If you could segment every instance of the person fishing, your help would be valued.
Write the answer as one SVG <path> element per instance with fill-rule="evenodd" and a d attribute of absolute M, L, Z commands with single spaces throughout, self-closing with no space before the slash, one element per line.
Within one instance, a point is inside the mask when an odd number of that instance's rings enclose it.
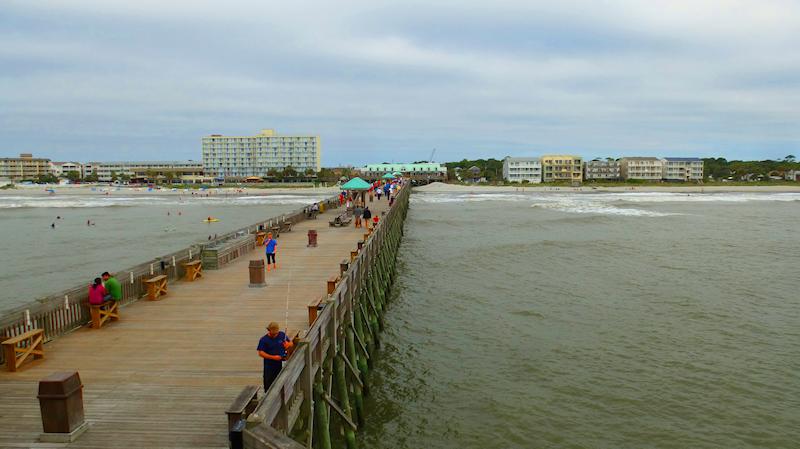
<path fill-rule="evenodd" d="M 265 248 L 267 271 L 270 271 L 270 259 L 272 262 L 272 268 L 277 269 L 275 254 L 277 244 L 277 240 L 273 239 L 272 233 L 267 233 L 267 239 L 265 243 Z"/>
<path fill-rule="evenodd" d="M 266 392 L 278 376 L 282 368 L 282 362 L 287 358 L 287 349 L 291 348 L 293 344 L 284 332 L 280 331 L 278 323 L 274 322 L 270 322 L 267 327 L 267 333 L 260 338 L 257 349 L 258 354 L 263 360 L 263 377 L 264 391 Z"/>

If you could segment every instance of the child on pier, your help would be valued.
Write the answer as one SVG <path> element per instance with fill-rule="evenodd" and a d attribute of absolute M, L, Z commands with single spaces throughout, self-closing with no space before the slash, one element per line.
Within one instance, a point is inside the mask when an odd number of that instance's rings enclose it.
<path fill-rule="evenodd" d="M 271 261 L 273 269 L 277 269 L 275 254 L 277 243 L 278 242 L 272 238 L 272 233 L 267 233 L 267 239 L 265 245 L 266 261 L 267 271 L 270 271 L 270 261 Z"/>

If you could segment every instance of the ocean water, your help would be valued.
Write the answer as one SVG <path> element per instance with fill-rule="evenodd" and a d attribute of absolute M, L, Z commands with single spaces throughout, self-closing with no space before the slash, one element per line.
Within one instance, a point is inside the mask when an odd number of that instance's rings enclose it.
<path fill-rule="evenodd" d="M 43 196 L 0 194 L 0 252 L 3 261 L 0 265 L 0 312 L 89 281 L 104 271 L 114 272 L 184 248 L 194 243 L 207 241 L 209 236 L 220 235 L 299 208 L 324 198 L 324 194 L 314 193 L 250 195 L 210 193 L 209 197 L 194 196 L 130 194 L 113 191 L 110 195 L 60 194 Z M 203 223 L 208 216 L 220 218 L 219 222 Z M 87 227 L 87 220 L 95 224 Z"/>
<path fill-rule="evenodd" d="M 676 194 L 664 193 L 576 194 L 451 194 L 415 192 L 400 253 L 398 284 L 387 314 L 382 350 L 371 375 L 367 426 L 358 434 L 363 448 L 676 448 L 779 448 L 800 448 L 800 194 Z"/>

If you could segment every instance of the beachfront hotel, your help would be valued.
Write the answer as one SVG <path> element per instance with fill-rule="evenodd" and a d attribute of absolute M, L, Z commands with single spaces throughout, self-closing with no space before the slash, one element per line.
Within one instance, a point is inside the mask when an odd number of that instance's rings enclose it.
<path fill-rule="evenodd" d="M 624 157 L 620 159 L 620 172 L 623 179 L 628 180 L 628 179 L 650 181 L 661 181 L 664 171 L 664 160 L 654 157 Z"/>
<path fill-rule="evenodd" d="M 213 180 L 209 177 L 204 175 L 204 168 L 202 162 L 190 160 L 186 161 L 129 161 L 107 162 L 88 162 L 83 165 L 83 178 L 96 174 L 99 182 L 111 182 L 117 180 L 123 175 L 133 182 L 152 182 L 158 180 L 179 181 L 186 184 L 208 182 Z"/>
<path fill-rule="evenodd" d="M 28 153 L 23 153 L 17 158 L 0 158 L 0 179 L 4 179 L 13 182 L 17 182 L 27 180 L 35 180 L 38 176 L 51 174 L 50 159 L 44 158 L 34 158 L 32 154 Z"/>
<path fill-rule="evenodd" d="M 272 129 L 265 129 L 254 136 L 226 136 L 215 134 L 202 138 L 202 159 L 206 174 L 217 178 L 234 179 L 242 179 L 250 177 L 266 177 L 271 170 L 280 171 L 290 166 L 299 173 L 304 173 L 310 170 L 317 172 L 321 170 L 321 143 L 320 136 L 302 135 L 279 135 Z"/>
<path fill-rule="evenodd" d="M 704 167 L 702 159 L 698 158 L 665 157 L 663 160 L 663 167 L 662 178 L 667 181 L 701 181 L 703 178 L 703 169 Z"/>
<path fill-rule="evenodd" d="M 582 159 L 580 156 L 566 155 L 545 155 L 541 157 L 542 173 L 543 182 L 564 182 L 581 183 L 583 178 L 583 170 Z"/>
<path fill-rule="evenodd" d="M 437 163 L 409 163 L 405 164 L 399 163 L 395 164 L 391 163 L 381 163 L 379 164 L 368 164 L 363 167 L 357 169 L 363 178 L 370 181 L 379 180 L 385 174 L 399 172 L 415 181 L 426 181 L 430 182 L 437 181 L 445 181 L 447 178 L 447 169 L 445 165 Z"/>
<path fill-rule="evenodd" d="M 503 179 L 510 182 L 515 182 L 542 183 L 542 164 L 539 158 L 521 157 L 506 157 L 503 161 Z"/>

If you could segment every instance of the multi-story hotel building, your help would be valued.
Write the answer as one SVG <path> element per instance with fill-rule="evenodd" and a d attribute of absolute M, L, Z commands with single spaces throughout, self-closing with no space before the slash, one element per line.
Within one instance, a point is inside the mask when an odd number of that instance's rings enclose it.
<path fill-rule="evenodd" d="M 591 161 L 587 161 L 584 165 L 584 178 L 586 181 L 597 180 L 617 180 L 621 179 L 620 166 L 619 160 L 595 159 Z"/>
<path fill-rule="evenodd" d="M 265 129 L 255 136 L 235 136 L 212 135 L 202 138 L 202 159 L 207 174 L 215 177 L 241 179 L 253 176 L 266 177 L 269 170 L 282 170 L 290 166 L 299 173 L 303 173 L 310 169 L 317 173 L 321 168 L 321 142 L 319 136 L 280 135 L 271 129 Z"/>
<path fill-rule="evenodd" d="M 659 181 L 663 178 L 664 160 L 654 157 L 624 157 L 620 159 L 620 173 L 624 180 L 632 179 L 651 181 Z"/>
<path fill-rule="evenodd" d="M 377 180 L 382 178 L 384 174 L 399 172 L 415 181 L 443 181 L 447 179 L 447 168 L 443 164 L 435 163 L 419 163 L 397 164 L 388 164 L 383 163 L 379 164 L 370 164 L 358 169 L 364 179 L 371 180 Z"/>
<path fill-rule="evenodd" d="M 510 182 L 522 182 L 526 181 L 530 183 L 542 183 L 542 164 L 539 158 L 511 157 L 506 157 L 503 161 L 503 179 Z"/>
<path fill-rule="evenodd" d="M 662 178 L 667 181 L 702 181 L 704 165 L 703 160 L 699 158 L 681 158 L 667 157 L 663 159 L 663 169 Z"/>
<path fill-rule="evenodd" d="M 110 162 L 89 162 L 84 165 L 84 177 L 94 174 L 98 175 L 98 181 L 105 182 L 110 182 L 124 175 L 134 182 L 144 182 L 170 179 L 184 183 L 197 183 L 213 181 L 210 177 L 204 175 L 204 168 L 202 162 L 189 160 L 187 161 L 132 161 Z"/>
<path fill-rule="evenodd" d="M 541 157 L 542 173 L 543 182 L 556 182 L 563 181 L 575 183 L 581 183 L 583 170 L 582 163 L 582 158 L 578 156 L 566 155 L 545 155 Z"/>
<path fill-rule="evenodd" d="M 50 160 L 45 158 L 34 158 L 30 153 L 23 153 L 17 158 L 0 158 L 0 179 L 7 179 L 12 182 L 27 180 L 35 180 L 38 176 L 51 174 L 50 164 Z"/>

